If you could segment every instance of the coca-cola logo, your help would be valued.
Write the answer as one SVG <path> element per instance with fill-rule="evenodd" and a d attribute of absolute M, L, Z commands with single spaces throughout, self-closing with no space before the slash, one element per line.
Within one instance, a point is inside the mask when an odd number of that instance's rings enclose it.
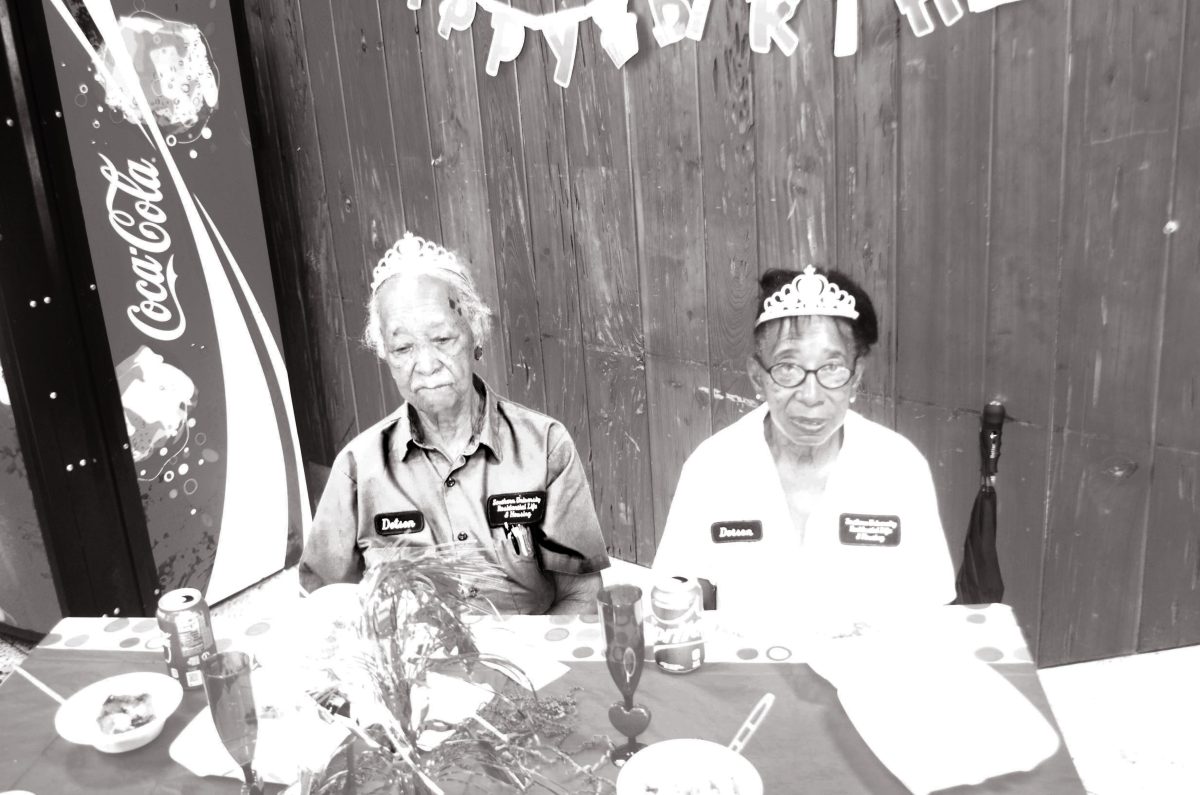
<path fill-rule="evenodd" d="M 123 173 L 103 154 L 98 154 L 104 163 L 99 170 L 109 184 L 105 199 L 110 226 L 129 247 L 130 266 L 135 278 L 134 288 L 140 297 L 127 307 L 127 316 L 134 327 L 149 337 L 163 342 L 178 339 L 186 330 L 186 319 L 176 293 L 177 275 L 174 266 L 170 235 L 164 227 L 167 216 L 159 205 L 163 197 L 158 169 L 146 159 L 126 160 L 127 173 Z M 122 200 L 127 208 L 132 202 L 132 211 L 116 205 Z"/>

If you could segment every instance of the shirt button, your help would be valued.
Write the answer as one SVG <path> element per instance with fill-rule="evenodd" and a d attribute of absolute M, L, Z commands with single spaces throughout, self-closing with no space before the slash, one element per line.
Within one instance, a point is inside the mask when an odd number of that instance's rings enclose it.
<path fill-rule="evenodd" d="M 456 481 L 452 476 L 446 479 L 444 486 L 448 488 L 455 487 Z"/>
<path fill-rule="evenodd" d="M 457 534 L 457 541 L 464 541 L 468 540 L 469 536 L 466 532 L 461 532 Z"/>

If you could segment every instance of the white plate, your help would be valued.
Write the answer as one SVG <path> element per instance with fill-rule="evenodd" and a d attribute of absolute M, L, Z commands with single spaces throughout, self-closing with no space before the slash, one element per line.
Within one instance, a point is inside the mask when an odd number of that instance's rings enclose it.
<path fill-rule="evenodd" d="M 119 753 L 142 747 L 156 738 L 161 732 L 166 721 L 175 711 L 181 702 L 183 691 L 179 683 L 165 674 L 150 672 L 133 672 L 104 679 L 86 686 L 67 699 L 59 708 L 55 717 L 55 729 L 62 738 L 73 743 L 93 746 L 104 753 Z M 143 726 L 118 734 L 105 734 L 98 723 L 104 701 L 111 695 L 137 696 L 143 694 L 149 695 L 153 719 Z"/>
<path fill-rule="evenodd" d="M 763 795 L 763 783 L 755 767 L 743 756 L 717 743 L 696 739 L 674 739 L 653 744 L 638 752 L 625 763 L 617 778 L 617 795 L 716 795 Z"/>

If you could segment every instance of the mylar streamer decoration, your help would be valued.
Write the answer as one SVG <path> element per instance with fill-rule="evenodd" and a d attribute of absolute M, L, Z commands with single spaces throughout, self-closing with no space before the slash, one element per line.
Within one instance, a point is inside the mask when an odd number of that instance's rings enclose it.
<path fill-rule="evenodd" d="M 528 29 L 541 32 L 555 59 L 554 81 L 564 88 L 570 85 L 577 48 L 579 23 L 591 19 L 600 29 L 600 43 L 615 66 L 620 68 L 639 52 L 637 15 L 629 9 L 630 0 L 592 0 L 583 5 L 546 14 L 531 14 L 499 0 L 439 0 L 437 33 L 447 40 L 453 31 L 467 31 L 474 23 L 478 7 L 491 14 L 492 37 L 484 71 L 496 77 L 502 64 L 514 61 L 523 49 Z M 801 39 L 789 24 L 802 0 L 745 0 L 750 4 L 749 41 L 753 53 L 770 54 L 773 45 L 786 56 L 793 55 Z M 661 48 L 686 39 L 701 40 L 709 13 L 712 0 L 647 0 L 653 21 L 652 34 Z M 964 16 L 963 1 L 971 12 L 980 13 L 1017 0 L 893 0 L 917 37 L 927 35 L 936 28 L 930 5 L 935 8 L 944 26 L 952 25 Z M 857 52 L 859 33 L 859 0 L 835 0 L 834 57 L 847 57 Z M 407 0 L 407 8 L 419 11 L 423 0 Z"/>

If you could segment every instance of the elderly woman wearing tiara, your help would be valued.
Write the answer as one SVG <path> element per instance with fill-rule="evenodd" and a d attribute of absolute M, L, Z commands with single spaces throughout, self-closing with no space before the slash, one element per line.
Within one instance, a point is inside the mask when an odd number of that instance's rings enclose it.
<path fill-rule="evenodd" d="M 558 421 L 495 394 L 474 371 L 488 333 L 490 313 L 478 294 L 462 259 L 441 247 L 408 234 L 382 258 L 373 273 L 365 341 L 386 364 L 402 398 L 400 407 L 354 439 L 337 455 L 300 562 L 301 585 L 308 590 L 333 582 L 357 582 L 366 567 L 388 558 L 398 546 L 477 545 L 505 572 L 502 587 L 481 583 L 465 595 L 490 602 L 500 611 L 518 613 L 580 613 L 594 610 L 601 570 L 610 565 L 583 467 L 569 433 Z"/>
<path fill-rule="evenodd" d="M 946 604 L 955 597 L 954 576 L 928 463 L 910 441 L 850 409 L 878 334 L 875 310 L 864 290 L 844 274 L 807 267 L 804 272 L 771 270 L 760 280 L 760 310 L 754 326 L 754 353 L 747 362 L 749 376 L 766 402 L 701 444 L 685 463 L 653 566 L 657 575 L 702 578 L 716 587 L 716 608 L 723 627 L 754 627 L 784 610 L 802 626 L 818 627 L 883 610 Z"/>

